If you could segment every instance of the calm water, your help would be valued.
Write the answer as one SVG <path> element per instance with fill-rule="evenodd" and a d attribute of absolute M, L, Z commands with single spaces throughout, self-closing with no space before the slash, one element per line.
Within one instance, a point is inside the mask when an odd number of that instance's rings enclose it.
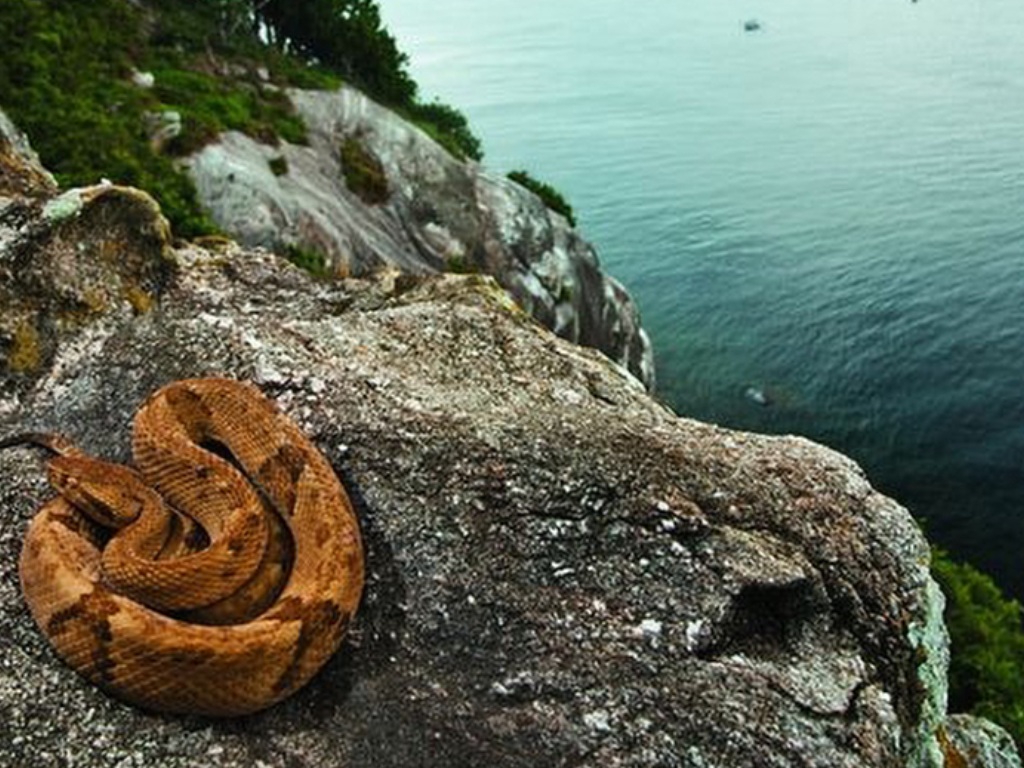
<path fill-rule="evenodd" d="M 485 144 L 487 165 L 498 172 L 525 166 L 566 193 L 607 268 L 631 287 L 655 343 L 660 394 L 684 414 L 744 429 L 803 434 L 838 448 L 860 460 L 877 486 L 900 499 L 925 521 L 932 538 L 993 572 L 1003 584 L 1024 597 L 1024 266 L 1024 5 L 1017 0 L 564 0 L 381 0 L 386 22 L 412 57 L 412 70 L 425 93 L 462 107 Z M 746 393 L 751 386 L 763 390 L 771 405 L 757 405 Z M 762 21 L 761 32 L 743 32 L 748 17 Z"/>

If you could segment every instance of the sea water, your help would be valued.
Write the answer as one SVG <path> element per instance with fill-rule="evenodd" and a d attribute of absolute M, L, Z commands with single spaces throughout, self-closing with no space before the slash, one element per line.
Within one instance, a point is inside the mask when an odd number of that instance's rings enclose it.
<path fill-rule="evenodd" d="M 497 173 L 522 167 L 566 193 L 606 269 L 624 282 L 637 299 L 655 347 L 660 395 L 680 413 L 741 429 L 805 435 L 845 452 L 860 462 L 875 485 L 913 510 L 934 540 L 987 569 L 1019 597 L 1024 597 L 1024 236 L 1024 5 L 1017 0 L 691 0 L 382 0 L 383 19 L 411 58 L 411 70 L 426 98 L 436 96 L 463 109 L 485 146 L 485 164 Z"/>

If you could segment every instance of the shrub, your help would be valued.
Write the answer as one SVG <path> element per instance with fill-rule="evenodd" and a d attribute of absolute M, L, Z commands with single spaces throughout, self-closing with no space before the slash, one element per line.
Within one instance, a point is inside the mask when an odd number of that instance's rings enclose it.
<path fill-rule="evenodd" d="M 326 277 L 330 272 L 327 259 L 321 251 L 296 244 L 288 244 L 285 249 L 285 255 L 288 260 L 297 266 L 318 277 Z"/>
<path fill-rule="evenodd" d="M 949 677 L 951 711 L 970 712 L 990 719 L 1007 729 L 1020 747 L 1024 746 L 1024 630 L 1019 603 L 1004 596 L 991 578 L 969 565 L 954 563 L 944 551 L 934 549 L 932 571 L 947 597 L 946 622 L 950 634 L 952 655 Z"/>
<path fill-rule="evenodd" d="M 401 110 L 406 117 L 415 123 L 436 141 L 446 148 L 451 154 L 459 159 L 470 159 L 480 161 L 483 156 L 481 141 L 472 133 L 465 115 L 455 108 L 437 101 L 429 103 L 412 103 Z"/>
<path fill-rule="evenodd" d="M 263 88 L 259 85 L 215 77 L 202 72 L 185 69 L 161 67 L 153 69 L 156 80 L 154 92 L 164 106 L 181 111 L 185 130 L 170 146 L 176 154 L 188 154 L 200 148 L 225 130 L 238 130 L 268 144 L 276 145 L 281 138 L 292 143 L 304 144 L 307 140 L 305 126 L 284 94 L 276 90 Z"/>
<path fill-rule="evenodd" d="M 288 166 L 287 159 L 283 156 L 279 156 L 271 159 L 268 162 L 270 169 L 275 176 L 282 176 L 288 174 Z"/>
<path fill-rule="evenodd" d="M 565 217 L 571 226 L 576 227 L 576 221 L 572 207 L 561 193 L 549 185 L 534 178 L 526 170 L 519 170 L 508 173 L 508 178 L 526 188 L 540 197 L 547 207 Z"/>
<path fill-rule="evenodd" d="M 358 139 L 354 137 L 346 137 L 340 149 L 341 165 L 346 187 L 364 202 L 371 205 L 380 204 L 388 200 L 388 188 L 386 175 L 379 158 Z"/>
<path fill-rule="evenodd" d="M 2 0 L 0 10 L 0 102 L 13 121 L 27 133 L 43 161 L 62 185 L 89 185 L 104 177 L 148 190 L 157 199 L 178 236 L 193 237 L 217 231 L 201 208 L 191 179 L 161 152 L 176 156 L 192 153 L 227 129 L 239 130 L 267 144 L 306 142 L 306 128 L 279 86 L 335 88 L 345 76 L 385 103 L 408 113 L 455 155 L 480 159 L 480 147 L 461 112 L 441 104 L 419 105 L 405 56 L 382 24 L 376 0 L 311 0 L 295 3 L 278 0 L 164 0 L 140 3 L 123 0 L 95 0 L 85 3 Z M 376 202 L 385 198 L 387 186 L 381 168 L 371 160 L 349 164 L 352 186 Z M 182 132 L 159 148 L 151 145 L 145 129 L 146 113 L 180 112 Z M 151 71 L 156 81 L 150 90 L 130 84 L 132 68 Z"/>
<path fill-rule="evenodd" d="M 192 182 L 168 160 L 153 151 L 144 132 L 142 114 L 161 107 L 153 93 L 131 86 L 127 81 L 135 45 L 141 34 L 139 13 L 123 0 L 95 0 L 87 8 L 72 4 L 47 4 L 18 0 L 4 0 L 0 10 L 0 101 L 13 121 L 28 134 L 41 159 L 63 186 L 96 184 L 102 177 L 146 189 L 158 199 L 177 233 L 189 236 L 215 231 L 215 227 L 199 207 Z"/>

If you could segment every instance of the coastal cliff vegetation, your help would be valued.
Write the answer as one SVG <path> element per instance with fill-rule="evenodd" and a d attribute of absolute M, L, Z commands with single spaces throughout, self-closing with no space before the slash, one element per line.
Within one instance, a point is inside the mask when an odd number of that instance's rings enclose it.
<path fill-rule="evenodd" d="M 157 198 L 177 234 L 188 237 L 217 231 L 197 201 L 195 188 L 174 162 L 229 129 L 241 131 L 268 144 L 305 141 L 305 127 L 281 89 L 291 86 L 328 88 L 349 81 L 418 124 L 456 156 L 480 159 L 481 145 L 459 110 L 439 102 L 423 102 L 407 68 L 408 60 L 382 22 L 374 0 L 211 0 L 201 3 L 172 0 L 138 3 L 123 0 L 94 0 L 88 4 L 59 0 L 6 0 L 0 6 L 0 104 L 31 140 L 43 161 L 63 186 L 93 184 L 101 177 L 147 190 Z M 938 552 L 933 569 L 949 600 L 947 620 L 952 639 L 951 697 L 954 708 L 972 710 L 1005 726 L 1020 744 L 1024 743 L 1024 635 L 1019 604 L 1004 597 L 990 578 Z M 573 222 L 572 208 L 556 191 L 523 173 L 517 179 Z M 322 257 L 298 251 L 292 258 L 322 270 Z M 160 139 L 160 124 L 173 127 Z"/>
<path fill-rule="evenodd" d="M 282 89 L 286 87 L 329 88 L 347 81 L 412 120 L 456 156 L 480 159 L 481 146 L 460 111 L 439 102 L 422 102 L 407 69 L 407 58 L 381 23 L 378 5 L 370 0 L 315 0 L 299 3 L 252 0 L 212 0 L 202 3 L 168 0 L 134 3 L 123 0 L 97 0 L 86 5 L 60 1 L 11 0 L 0 5 L 0 103 L 19 127 L 27 133 L 44 163 L 64 186 L 91 184 L 101 178 L 145 189 L 157 198 L 177 234 L 188 237 L 215 232 L 217 228 L 200 207 L 192 183 L 174 161 L 198 149 L 226 130 L 239 130 L 267 144 L 305 141 L 305 128 Z"/>
<path fill-rule="evenodd" d="M 1024 747 L 1024 639 L 1021 607 L 1018 602 L 1007 598 L 991 578 L 970 565 L 953 561 L 945 551 L 934 549 L 932 571 L 947 597 L 945 619 L 951 639 L 951 659 L 949 677 L 951 711 L 970 712 L 999 723 L 1013 736 L 1019 748 Z"/>

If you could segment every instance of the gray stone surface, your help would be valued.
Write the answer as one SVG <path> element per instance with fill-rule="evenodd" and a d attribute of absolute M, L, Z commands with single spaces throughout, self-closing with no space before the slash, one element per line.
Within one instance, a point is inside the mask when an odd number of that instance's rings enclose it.
<path fill-rule="evenodd" d="M 740 434 L 678 417 L 649 397 L 638 382 L 599 353 L 569 344 L 535 324 L 489 277 L 379 273 L 371 279 L 317 281 L 268 252 L 171 246 L 166 226 L 149 197 L 132 190 L 100 186 L 41 201 L 5 191 L 0 211 L 0 433 L 58 428 L 98 455 L 126 461 L 131 415 L 148 394 L 165 382 L 190 376 L 225 375 L 255 381 L 301 425 L 334 464 L 356 503 L 367 548 L 368 585 L 356 624 L 342 651 L 299 694 L 262 714 L 230 721 L 154 716 L 111 700 L 60 664 L 31 620 L 19 594 L 16 565 L 23 529 L 48 491 L 38 454 L 22 449 L 0 452 L 0 766 L 403 766 L 765 766 L 942 766 L 950 737 L 944 735 L 946 641 L 940 595 L 928 575 L 928 547 L 905 509 L 873 490 L 853 461 L 803 439 Z"/>
<path fill-rule="evenodd" d="M 947 768 L 1021 768 L 1021 761 L 1012 738 L 1005 730 L 987 720 L 969 715 L 950 715 L 946 724 L 946 736 Z"/>
<path fill-rule="evenodd" d="M 37 155 L 31 147 L 26 137 L 10 120 L 4 112 L 0 109 L 0 205 L 8 205 L 16 199 L 52 195 L 58 187 L 53 177 L 41 164 Z"/>
<path fill-rule="evenodd" d="M 309 128 L 310 146 L 264 145 L 241 133 L 228 133 L 190 158 L 187 163 L 202 200 L 217 222 L 244 244 L 280 251 L 291 243 L 326 254 L 338 274 L 363 275 L 385 266 L 416 274 L 444 271 L 476 271 L 493 275 L 531 315 L 566 339 L 600 349 L 653 388 L 654 368 L 651 348 L 632 299 L 620 284 L 601 270 L 594 248 L 532 193 L 504 177 L 492 176 L 476 163 L 457 160 L 420 130 L 352 88 L 344 87 L 335 92 L 293 90 L 288 92 Z M 352 140 L 380 163 L 387 185 L 386 201 L 370 204 L 346 184 L 340 147 Z M 276 158 L 284 158 L 289 172 L 276 176 L 269 164 Z"/>

